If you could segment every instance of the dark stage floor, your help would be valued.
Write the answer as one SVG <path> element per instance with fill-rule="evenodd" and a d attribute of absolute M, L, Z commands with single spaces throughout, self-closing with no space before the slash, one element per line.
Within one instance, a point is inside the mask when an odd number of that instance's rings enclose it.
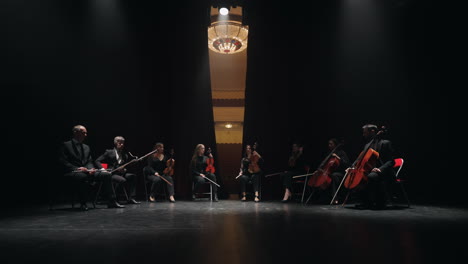
<path fill-rule="evenodd" d="M 174 204 L 166 202 L 129 205 L 122 209 L 108 209 L 103 205 L 85 212 L 68 209 L 71 205 L 60 205 L 50 212 L 47 206 L 10 211 L 0 219 L 0 243 L 2 263 L 229 263 L 430 263 L 454 263 L 465 262 L 467 257 L 468 209 L 436 206 L 414 205 L 410 208 L 396 208 L 378 211 L 353 209 L 352 204 L 344 206 L 313 205 L 303 206 L 297 203 L 284 203 L 269 201 L 259 203 L 222 200 L 217 203 L 206 201 L 178 201 Z"/>

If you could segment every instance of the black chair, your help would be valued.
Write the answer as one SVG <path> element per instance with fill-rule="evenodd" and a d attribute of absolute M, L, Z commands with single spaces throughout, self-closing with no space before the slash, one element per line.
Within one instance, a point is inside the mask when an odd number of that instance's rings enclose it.
<path fill-rule="evenodd" d="M 64 176 L 65 175 L 61 175 L 54 183 L 54 187 L 50 191 L 49 210 L 54 210 L 57 204 L 63 202 L 71 203 L 71 208 L 74 209 L 76 201 L 78 194 L 78 183 L 72 179 Z M 94 181 L 86 181 L 85 184 L 88 190 L 87 189 L 88 198 L 91 198 L 92 192 L 100 185 Z M 92 201 L 93 208 L 97 208 L 94 199 Z M 86 200 L 92 200 L 88 199 Z"/>
<path fill-rule="evenodd" d="M 209 197 L 206 197 L 211 201 L 213 201 L 213 188 L 211 182 L 210 183 L 207 179 L 200 188 L 207 188 L 205 187 L 208 183 L 209 187 L 209 191 L 205 191 L 195 192 L 194 187 L 195 187 L 195 183 L 192 179 L 192 189 L 191 187 L 192 192 L 192 196 L 196 198 L 196 200 L 197 200 L 201 199 L 196 196 L 209 195 Z"/>
<path fill-rule="evenodd" d="M 306 192 L 308 186 L 307 185 L 308 180 L 310 176 L 310 175 L 302 177 L 296 178 L 295 179 L 293 175 L 292 184 L 292 191 L 291 189 L 292 194 L 292 198 L 293 198 L 297 201 L 298 201 L 300 196 L 300 202 L 304 204 L 304 199 Z M 306 173 L 304 174 L 309 174 L 310 172 L 310 167 L 306 165 L 305 169 Z"/>
<path fill-rule="evenodd" d="M 410 202 L 405 188 L 404 185 L 405 180 L 401 178 L 400 173 L 404 163 L 404 159 L 402 158 L 396 158 L 394 159 L 395 163 L 393 167 L 395 171 L 395 178 L 391 181 L 389 186 L 391 191 L 388 190 L 388 188 L 386 189 L 387 193 L 387 200 L 388 200 L 390 204 L 395 205 L 399 199 L 398 191 L 394 189 L 399 189 L 399 192 L 403 195 L 405 204 L 406 203 L 406 208 L 410 208 Z M 392 187 L 397 187 L 395 188 Z"/>
<path fill-rule="evenodd" d="M 156 187 L 154 196 L 155 200 L 158 200 L 158 198 L 162 198 L 164 200 L 169 200 L 168 197 L 166 182 L 165 182 L 163 183 L 162 183 L 157 186 Z M 143 178 L 145 193 L 146 201 L 150 201 L 149 196 L 150 196 L 149 192 L 152 188 L 152 186 L 153 182 L 148 180 L 146 170 L 146 168 L 143 168 Z"/>
<path fill-rule="evenodd" d="M 100 197 L 103 183 L 101 180 L 98 185 L 98 189 L 95 196 L 94 200 L 93 205 L 97 204 Z M 129 198 L 125 188 L 126 187 L 122 185 L 121 187 L 123 191 L 123 195 L 124 195 L 126 201 L 128 201 Z M 119 200 L 117 196 L 116 189 L 116 183 L 112 182 L 112 190 L 116 196 L 117 200 Z M 102 167 L 105 169 L 109 168 L 108 167 L 108 164 L 104 163 L 101 163 Z"/>

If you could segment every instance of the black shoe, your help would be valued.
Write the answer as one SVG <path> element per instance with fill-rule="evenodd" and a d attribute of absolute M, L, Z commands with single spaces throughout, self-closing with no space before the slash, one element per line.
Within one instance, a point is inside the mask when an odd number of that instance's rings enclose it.
<path fill-rule="evenodd" d="M 175 203 L 175 200 L 173 200 L 169 199 L 169 200 L 171 203 Z"/>
<path fill-rule="evenodd" d="M 82 203 L 80 207 L 80 210 L 84 211 L 88 211 L 88 208 L 86 203 Z"/>
<path fill-rule="evenodd" d="M 108 203 L 108 208 L 124 208 L 126 207 L 120 204 L 116 201 L 112 201 Z"/>
<path fill-rule="evenodd" d="M 142 202 L 139 202 L 132 198 L 133 199 L 130 199 L 126 202 L 129 204 L 139 204 Z"/>

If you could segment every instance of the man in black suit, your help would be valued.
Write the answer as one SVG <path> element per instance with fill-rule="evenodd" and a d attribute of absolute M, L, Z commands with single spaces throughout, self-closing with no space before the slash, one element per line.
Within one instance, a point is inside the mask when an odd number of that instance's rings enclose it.
<path fill-rule="evenodd" d="M 88 210 L 87 203 L 87 196 L 88 184 L 97 181 L 102 181 L 104 190 L 108 196 L 108 208 L 119 208 L 124 207 L 117 203 L 114 192 L 112 190 L 111 174 L 104 170 L 100 170 L 96 168 L 91 155 L 90 147 L 83 143 L 87 135 L 87 129 L 81 125 L 77 125 L 72 128 L 73 137 L 72 139 L 63 143 L 60 150 L 59 157 L 59 162 L 63 165 L 65 176 L 78 185 L 78 192 L 82 210 Z"/>
<path fill-rule="evenodd" d="M 385 186 L 386 182 L 395 176 L 395 171 L 393 170 L 394 160 L 394 150 L 391 141 L 382 137 L 384 130 L 379 130 L 377 126 L 373 124 L 367 124 L 362 127 L 363 136 L 367 143 L 364 149 L 371 148 L 380 154 L 379 155 L 374 168 L 373 167 L 367 176 L 367 184 L 361 192 L 360 195 L 362 203 L 357 205 L 358 208 L 363 209 L 384 209 L 386 206 L 386 195 Z"/>
<path fill-rule="evenodd" d="M 135 200 L 136 190 L 136 175 L 133 173 L 128 173 L 125 165 L 130 165 L 129 162 L 138 160 L 137 158 L 127 151 L 124 146 L 125 142 L 125 138 L 121 136 L 116 136 L 114 139 L 114 149 L 108 149 L 100 156 L 96 159 L 95 164 L 99 169 L 103 168 L 101 163 L 105 163 L 109 166 L 106 168 L 112 171 L 112 182 L 116 183 L 114 190 L 118 189 L 121 184 L 123 189 L 124 188 L 128 187 L 129 192 L 127 203 L 132 204 L 141 204 Z M 117 168 L 124 166 L 124 167 L 119 169 Z"/>

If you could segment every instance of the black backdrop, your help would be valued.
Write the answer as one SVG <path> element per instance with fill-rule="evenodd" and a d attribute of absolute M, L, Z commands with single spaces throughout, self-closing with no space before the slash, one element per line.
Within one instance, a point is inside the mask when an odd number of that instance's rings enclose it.
<path fill-rule="evenodd" d="M 155 142 L 160 141 L 176 149 L 176 192 L 179 197 L 187 198 L 190 190 L 188 164 L 196 143 L 204 143 L 215 148 L 212 118 L 206 27 L 208 1 L 107 1 L 108 6 L 93 5 L 93 1 L 3 1 L 1 10 L 3 71 L 2 86 L 11 95 L 5 94 L 3 106 L 6 162 L 2 197 L 17 201 L 13 205 L 47 201 L 51 182 L 57 175 L 56 151 L 59 143 L 70 138 L 72 125 L 83 124 L 88 128 L 89 135 L 87 141 L 96 156 L 111 146 L 113 137 L 120 134 L 127 139 L 127 147 L 138 156 L 150 152 Z M 250 26 L 246 91 L 245 142 L 258 140 L 265 160 L 265 171 L 272 172 L 284 169 L 291 141 L 299 140 L 306 144 L 306 156 L 314 168 L 325 155 L 327 139 L 331 137 L 345 138 L 345 148 L 353 160 L 359 154 L 361 143 L 361 126 L 366 123 L 385 125 L 397 151 L 406 161 L 405 167 L 411 199 L 420 202 L 460 204 L 465 180 L 455 183 L 441 179 L 451 176 L 446 174 L 449 132 L 448 109 L 449 91 L 441 86 L 436 36 L 440 33 L 429 15 L 432 5 L 426 1 L 376 1 L 385 25 L 385 40 L 368 38 L 361 31 L 345 32 L 341 20 L 343 2 L 326 0 L 284 4 L 268 1 L 247 1 L 245 22 Z M 280 186 L 272 191 L 274 199 L 279 199 Z M 364 23 L 359 29 L 370 25 Z"/>

